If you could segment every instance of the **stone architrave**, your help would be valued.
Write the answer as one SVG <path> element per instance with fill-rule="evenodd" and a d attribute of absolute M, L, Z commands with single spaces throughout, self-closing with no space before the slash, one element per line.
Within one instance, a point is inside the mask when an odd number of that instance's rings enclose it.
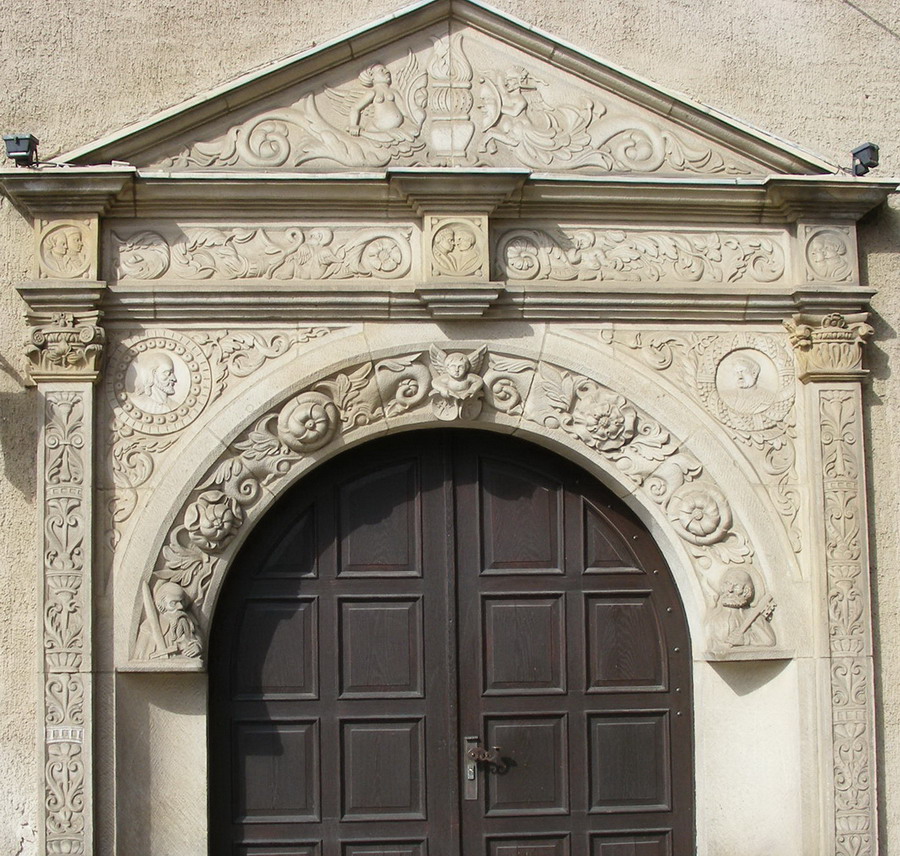
<path fill-rule="evenodd" d="M 858 381 L 866 376 L 862 366 L 862 346 L 872 331 L 864 315 L 848 317 L 836 314 L 823 317 L 797 316 L 786 324 L 798 357 L 798 372 L 802 380 L 816 382 L 810 391 L 816 419 L 817 451 L 820 462 L 820 488 L 824 511 L 816 538 L 824 547 L 824 564 L 830 670 L 834 836 L 836 856 L 874 856 L 878 853 L 875 752 L 875 701 L 866 516 L 861 390 Z"/>

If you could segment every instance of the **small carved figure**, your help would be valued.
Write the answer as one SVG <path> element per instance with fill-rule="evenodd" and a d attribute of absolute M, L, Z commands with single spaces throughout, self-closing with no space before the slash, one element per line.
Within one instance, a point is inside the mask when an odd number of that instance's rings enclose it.
<path fill-rule="evenodd" d="M 174 362 L 168 354 L 157 351 L 137 360 L 135 366 L 135 378 L 132 402 L 145 413 L 160 414 L 171 412 L 177 406 L 172 397 L 176 394 L 177 380 Z"/>
<path fill-rule="evenodd" d="M 136 655 L 139 659 L 157 658 L 177 656 L 192 658 L 199 658 L 203 652 L 196 621 L 189 609 L 189 599 L 184 589 L 176 583 L 168 581 L 158 585 L 155 592 L 155 599 L 151 602 L 149 588 L 145 585 L 144 597 L 146 620 L 138 639 Z"/>
<path fill-rule="evenodd" d="M 391 71 L 383 63 L 375 63 L 362 70 L 357 79 L 364 89 L 336 90 L 327 89 L 326 93 L 335 109 L 347 114 L 347 134 L 381 145 L 399 144 L 409 146 L 419 134 L 424 117 L 422 108 L 425 96 L 424 90 L 427 80 L 425 73 L 420 71 L 415 56 L 411 53 L 400 75 L 400 85 L 395 85 Z"/>
<path fill-rule="evenodd" d="M 505 72 L 496 82 L 487 77 L 482 78 L 483 136 L 479 151 L 496 155 L 498 142 L 512 150 L 520 161 L 534 168 L 548 167 L 556 160 L 572 161 L 593 144 L 588 129 L 594 116 L 594 104 L 582 98 L 581 103 L 554 108 L 545 102 L 537 88 L 547 83 L 533 77 L 524 67 L 513 67 Z"/>
<path fill-rule="evenodd" d="M 732 568 L 725 572 L 719 584 L 716 602 L 709 614 L 708 623 L 710 638 L 714 647 L 726 650 L 741 647 L 773 647 L 776 643 L 776 637 L 770 623 L 776 605 L 771 595 L 765 595 L 754 604 L 755 589 L 751 576 L 740 568 Z"/>
<path fill-rule="evenodd" d="M 435 415 L 442 420 L 451 421 L 459 418 L 470 419 L 476 418 L 481 413 L 484 382 L 481 373 L 487 348 L 486 344 L 468 354 L 459 352 L 447 353 L 433 344 L 430 350 L 432 370 L 432 405 Z"/>

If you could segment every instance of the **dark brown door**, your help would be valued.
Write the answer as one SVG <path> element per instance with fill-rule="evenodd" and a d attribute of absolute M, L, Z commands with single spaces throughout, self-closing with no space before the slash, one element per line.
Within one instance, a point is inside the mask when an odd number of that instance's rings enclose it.
<path fill-rule="evenodd" d="M 210 645 L 211 855 L 218 856 L 684 856 L 694 852 L 690 656 L 685 617 L 671 576 L 648 533 L 619 501 L 581 470 L 530 444 L 478 432 L 428 431 L 377 441 L 345 454 L 290 491 L 256 528 L 237 560 L 220 598 Z"/>

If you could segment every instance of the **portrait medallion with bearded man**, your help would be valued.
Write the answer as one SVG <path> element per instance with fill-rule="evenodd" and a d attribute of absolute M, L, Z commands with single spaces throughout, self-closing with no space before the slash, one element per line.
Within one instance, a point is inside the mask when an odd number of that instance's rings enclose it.
<path fill-rule="evenodd" d="M 122 342 L 113 353 L 108 380 L 109 398 L 118 418 L 137 432 L 156 435 L 170 433 L 181 429 L 194 420 L 209 400 L 211 389 L 211 373 L 208 361 L 197 344 L 176 332 L 150 331 Z"/>

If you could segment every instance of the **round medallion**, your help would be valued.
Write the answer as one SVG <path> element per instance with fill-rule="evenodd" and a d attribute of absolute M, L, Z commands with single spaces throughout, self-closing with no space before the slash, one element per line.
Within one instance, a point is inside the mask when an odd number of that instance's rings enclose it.
<path fill-rule="evenodd" d="M 91 261 L 83 230 L 78 226 L 70 223 L 52 226 L 42 236 L 40 244 L 40 255 L 42 267 L 49 275 L 64 278 L 80 277 L 87 273 Z"/>
<path fill-rule="evenodd" d="M 703 356 L 698 374 L 698 390 L 706 406 L 722 423 L 744 434 L 753 434 L 773 429 L 786 417 L 794 402 L 794 370 L 788 354 L 770 338 L 743 335 L 722 342 L 708 350 Z"/>
<path fill-rule="evenodd" d="M 481 254 L 478 237 L 472 226 L 460 221 L 453 221 L 441 226 L 435 233 L 432 239 L 432 257 L 434 266 L 442 273 L 449 275 L 467 276 L 476 272 L 481 264 Z"/>
<path fill-rule="evenodd" d="M 113 353 L 107 388 L 111 403 L 118 418 L 133 429 L 145 434 L 158 435 L 172 433 L 189 425 L 201 412 L 209 400 L 212 387 L 210 365 L 197 343 L 173 331 L 149 331 L 122 342 Z"/>

